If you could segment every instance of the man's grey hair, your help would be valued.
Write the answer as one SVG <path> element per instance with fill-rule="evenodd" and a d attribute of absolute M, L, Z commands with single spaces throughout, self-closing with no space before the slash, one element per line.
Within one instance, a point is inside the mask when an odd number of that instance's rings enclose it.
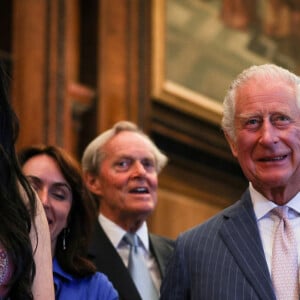
<path fill-rule="evenodd" d="M 100 168 L 102 162 L 105 157 L 104 146 L 115 136 L 121 132 L 127 131 L 131 132 L 135 132 L 139 134 L 143 137 L 149 142 L 151 150 L 155 158 L 155 163 L 157 174 L 164 168 L 167 163 L 168 159 L 166 155 L 162 153 L 150 138 L 135 124 L 131 122 L 127 121 L 121 121 L 116 123 L 113 127 L 105 131 L 99 135 L 93 140 L 89 144 L 84 151 L 82 158 L 82 164 L 83 172 L 89 172 L 94 175 L 97 175 Z"/>
<path fill-rule="evenodd" d="M 273 64 L 264 64 L 258 66 L 254 65 L 240 73 L 237 77 L 231 84 L 224 99 L 223 106 L 223 115 L 221 124 L 223 131 L 227 133 L 229 137 L 235 140 L 236 136 L 234 123 L 236 99 L 237 91 L 245 84 L 251 79 L 266 79 L 272 82 L 277 81 L 286 82 L 288 85 L 296 87 L 295 88 L 297 104 L 300 109 L 300 80 L 298 76 L 291 72 L 283 68 Z"/>

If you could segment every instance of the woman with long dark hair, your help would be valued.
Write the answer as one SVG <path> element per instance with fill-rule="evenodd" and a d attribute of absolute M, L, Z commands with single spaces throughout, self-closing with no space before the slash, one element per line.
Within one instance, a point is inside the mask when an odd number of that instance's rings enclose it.
<path fill-rule="evenodd" d="M 51 283 L 51 257 L 49 232 L 45 215 L 34 193 L 20 169 L 15 151 L 15 144 L 18 134 L 18 120 L 9 102 L 7 90 L 7 77 L 2 65 L 0 63 L 0 299 L 11 299 L 15 300 L 20 299 L 24 300 L 29 299 L 54 299 L 53 286 Z"/>
<path fill-rule="evenodd" d="M 19 153 L 19 159 L 24 173 L 39 196 L 45 210 L 49 225 L 50 230 L 53 262 L 53 271 L 55 287 L 55 295 L 57 300 L 117 300 L 118 296 L 117 292 L 104 274 L 97 272 L 95 266 L 86 257 L 87 250 L 94 220 L 96 219 L 96 211 L 93 200 L 85 186 L 81 173 L 80 164 L 71 155 L 61 148 L 56 146 L 39 145 L 35 145 L 22 149 Z"/>

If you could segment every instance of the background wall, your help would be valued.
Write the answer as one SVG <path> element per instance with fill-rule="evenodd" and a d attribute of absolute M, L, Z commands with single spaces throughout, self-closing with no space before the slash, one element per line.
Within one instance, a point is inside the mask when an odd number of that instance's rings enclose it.
<path fill-rule="evenodd" d="M 153 35 L 153 1 L 120 0 L 0 0 L 0 58 L 4 61 L 11 75 L 11 94 L 14 107 L 20 119 L 21 129 L 18 147 L 34 143 L 52 143 L 64 147 L 79 159 L 85 146 L 95 135 L 111 126 L 114 122 L 125 119 L 138 123 L 155 141 L 160 148 L 168 155 L 170 162 L 160 175 L 159 201 L 157 209 L 149 221 L 150 229 L 157 233 L 176 238 L 178 233 L 205 220 L 238 199 L 247 184 L 236 162 L 232 157 L 219 125 L 179 107 L 166 103 L 153 93 L 153 45 L 158 42 Z"/>

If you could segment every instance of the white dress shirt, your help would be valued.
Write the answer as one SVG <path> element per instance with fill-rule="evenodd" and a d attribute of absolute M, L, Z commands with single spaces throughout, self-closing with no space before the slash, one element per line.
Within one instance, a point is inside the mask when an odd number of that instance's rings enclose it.
<path fill-rule="evenodd" d="M 271 267 L 272 249 L 275 231 L 277 226 L 279 222 L 279 218 L 270 212 L 273 208 L 277 206 L 275 203 L 267 199 L 254 188 L 250 182 L 249 187 L 250 193 L 256 217 L 261 238 L 266 259 L 270 273 L 271 275 Z M 297 243 L 298 259 L 298 265 L 299 267 L 300 249 L 300 192 L 295 197 L 290 200 L 286 205 L 290 208 L 288 216 L 296 236 Z"/>
<path fill-rule="evenodd" d="M 129 255 L 130 248 L 128 244 L 123 241 L 123 238 L 126 233 L 126 231 L 106 217 L 104 215 L 100 214 L 98 218 L 99 222 L 107 236 L 119 254 L 122 260 L 126 267 L 128 267 L 128 263 Z M 137 234 L 142 244 L 142 251 L 153 281 L 156 288 L 159 291 L 161 283 L 161 277 L 159 269 L 156 261 L 154 257 L 151 253 L 149 247 L 149 243 L 148 230 L 146 222 L 144 222 L 141 227 L 137 230 L 136 234 Z"/>

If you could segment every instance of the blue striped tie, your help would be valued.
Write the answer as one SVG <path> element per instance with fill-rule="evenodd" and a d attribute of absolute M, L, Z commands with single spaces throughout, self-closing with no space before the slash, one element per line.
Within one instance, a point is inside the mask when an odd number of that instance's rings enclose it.
<path fill-rule="evenodd" d="M 138 236 L 135 234 L 128 233 L 124 236 L 124 240 L 130 245 L 130 250 L 128 266 L 129 271 L 136 286 L 143 300 L 158 300 L 158 292 L 155 287 L 148 268 L 147 269 L 146 263 L 142 254 L 140 253 Z"/>

